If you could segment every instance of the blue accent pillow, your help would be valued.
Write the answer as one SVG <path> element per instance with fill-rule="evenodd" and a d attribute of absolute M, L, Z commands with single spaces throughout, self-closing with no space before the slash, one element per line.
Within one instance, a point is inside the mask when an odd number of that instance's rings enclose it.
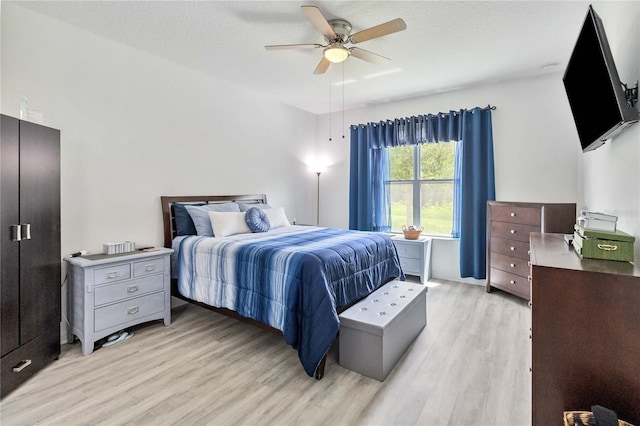
<path fill-rule="evenodd" d="M 194 224 L 198 236 L 206 236 L 213 237 L 214 233 L 208 213 L 209 211 L 222 212 L 240 212 L 238 204 L 234 203 L 224 203 L 220 204 L 206 204 L 200 207 L 191 205 L 185 206 Z"/>
<path fill-rule="evenodd" d="M 178 203 L 173 203 L 172 206 L 173 212 L 173 216 L 175 220 L 176 232 L 177 236 L 192 235 L 196 235 L 197 232 L 192 219 L 185 207 L 187 205 Z M 196 204 L 188 204 L 194 206 L 201 206 L 206 205 L 203 203 Z"/>
<path fill-rule="evenodd" d="M 245 216 L 245 220 L 250 230 L 255 233 L 264 232 L 268 231 L 270 228 L 270 223 L 269 219 L 264 211 L 260 208 L 256 207 L 252 207 L 246 211 Z"/>

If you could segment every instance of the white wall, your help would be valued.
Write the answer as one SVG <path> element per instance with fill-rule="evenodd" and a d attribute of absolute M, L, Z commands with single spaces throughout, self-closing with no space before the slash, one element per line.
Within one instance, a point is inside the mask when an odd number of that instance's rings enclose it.
<path fill-rule="evenodd" d="M 595 151 L 578 155 L 583 171 L 583 201 L 582 208 L 618 215 L 618 229 L 636 236 L 635 253 L 637 262 L 640 258 L 640 124 L 635 124 Z M 594 4 L 594 9 L 602 19 L 613 56 L 621 81 L 632 87 L 640 78 L 640 2 L 599 2 Z M 597 100 L 594 100 L 594 108 L 597 108 Z"/>
<path fill-rule="evenodd" d="M 167 61 L 97 36 L 7 2 L 2 2 L 2 113 L 18 117 L 20 96 L 27 95 L 31 107 L 43 111 L 45 125 L 61 130 L 62 252 L 64 256 L 82 249 L 100 253 L 103 242 L 131 240 L 141 245 L 163 245 L 160 195 L 267 193 L 270 204 L 284 206 L 289 216 L 308 222 L 315 219 L 315 176 L 309 173 L 304 162 L 315 150 L 315 116 Z"/>

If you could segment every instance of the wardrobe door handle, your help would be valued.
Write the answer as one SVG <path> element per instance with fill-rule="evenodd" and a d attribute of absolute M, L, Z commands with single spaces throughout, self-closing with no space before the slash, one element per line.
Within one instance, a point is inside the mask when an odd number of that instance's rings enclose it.
<path fill-rule="evenodd" d="M 13 241 L 21 241 L 22 239 L 22 226 L 18 224 L 19 225 L 10 225 L 10 240 Z"/>
<path fill-rule="evenodd" d="M 21 361 L 21 363 L 15 367 L 13 367 L 12 371 L 16 373 L 19 373 L 33 363 L 32 362 L 30 359 L 28 359 L 26 360 Z"/>
<path fill-rule="evenodd" d="M 21 226 L 24 230 L 22 239 L 29 240 L 31 239 L 31 225 L 29 224 L 22 224 Z"/>

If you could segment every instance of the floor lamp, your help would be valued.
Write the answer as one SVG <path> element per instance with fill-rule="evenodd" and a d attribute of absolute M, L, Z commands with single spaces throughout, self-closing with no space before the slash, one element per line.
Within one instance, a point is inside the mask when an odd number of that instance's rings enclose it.
<path fill-rule="evenodd" d="M 319 216 L 320 192 L 320 179 L 321 171 L 316 171 L 317 177 L 317 221 L 316 225 L 319 225 Z"/>

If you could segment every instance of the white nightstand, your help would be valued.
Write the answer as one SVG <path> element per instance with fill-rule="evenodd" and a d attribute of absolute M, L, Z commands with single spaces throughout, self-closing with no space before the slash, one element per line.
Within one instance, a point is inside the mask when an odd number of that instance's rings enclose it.
<path fill-rule="evenodd" d="M 170 260 L 171 249 L 160 248 L 155 251 L 126 253 L 117 255 L 97 255 L 85 257 L 66 258 L 69 267 L 68 274 L 68 299 L 67 303 L 68 321 L 67 336 L 70 344 L 73 340 L 74 335 L 81 339 L 83 356 L 92 353 L 95 341 L 128 327 L 152 320 L 163 319 L 165 327 L 171 323 Z"/>
<path fill-rule="evenodd" d="M 421 237 L 415 240 L 411 240 L 405 239 L 403 235 L 394 235 L 391 239 L 396 247 L 402 268 L 405 274 L 419 276 L 420 280 L 423 284 L 431 278 L 430 257 L 431 259 L 431 238 L 427 237 Z"/>

